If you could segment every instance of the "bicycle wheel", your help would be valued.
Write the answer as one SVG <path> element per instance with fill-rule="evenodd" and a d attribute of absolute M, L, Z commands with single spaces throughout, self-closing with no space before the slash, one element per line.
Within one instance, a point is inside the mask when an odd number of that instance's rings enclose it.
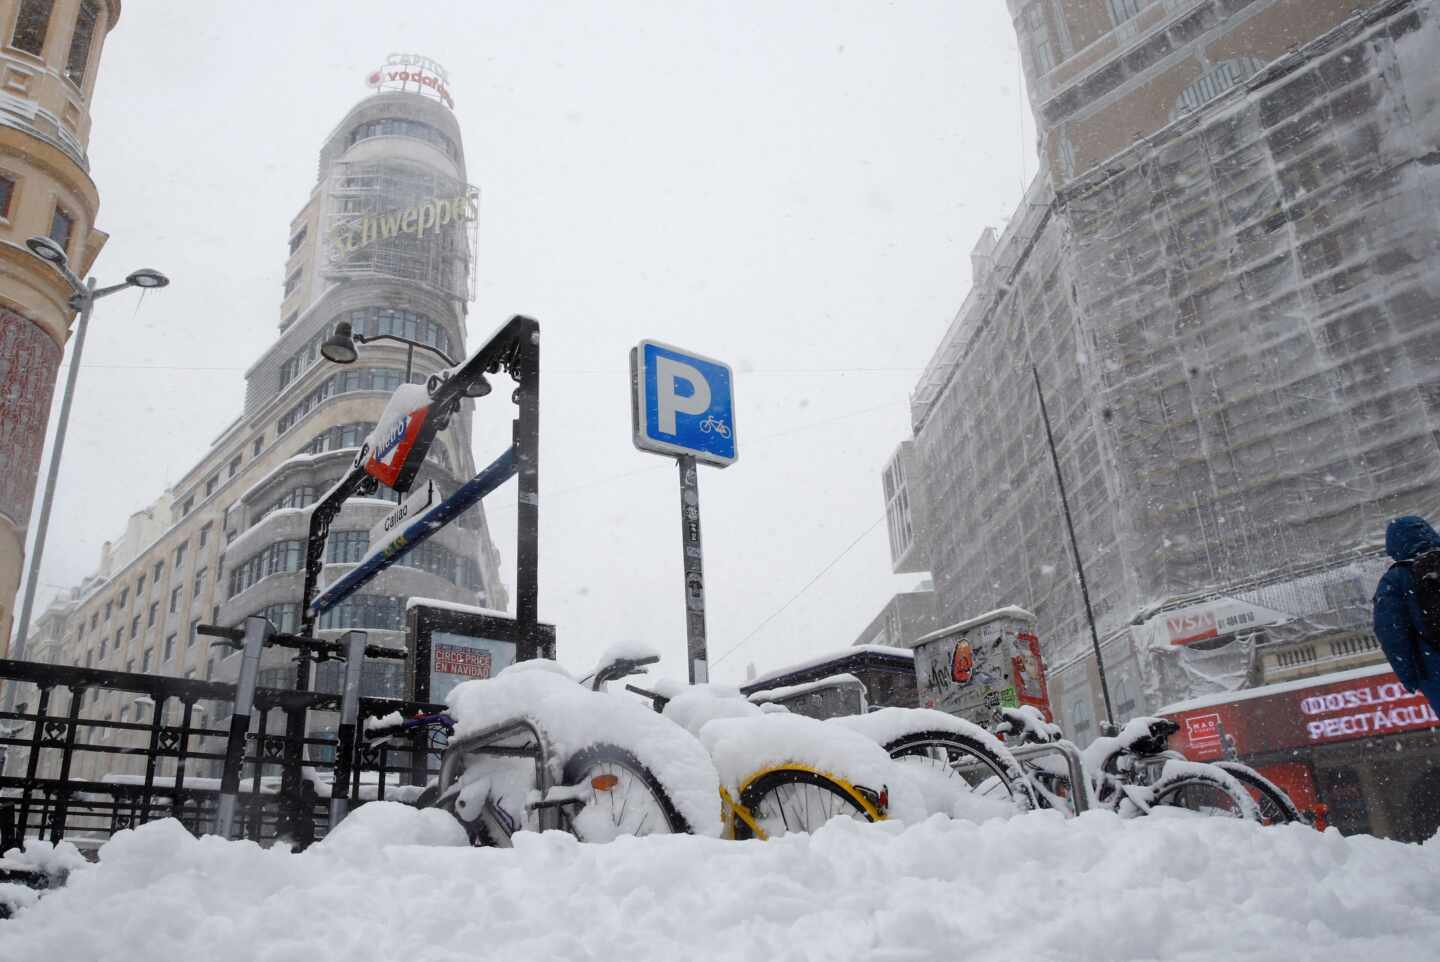
<path fill-rule="evenodd" d="M 1207 816 L 1214 816 L 1259 819 L 1259 813 L 1254 801 L 1233 779 L 1227 779 L 1223 773 L 1201 771 L 1187 765 L 1184 771 L 1165 771 L 1149 788 L 1151 795 L 1150 805 L 1176 807 Z"/>
<path fill-rule="evenodd" d="M 1226 761 L 1217 761 L 1212 764 L 1228 773 L 1246 789 L 1259 807 L 1262 824 L 1268 825 L 1292 823 L 1302 823 L 1306 821 L 1297 807 L 1285 792 L 1254 769 L 1241 763 Z"/>
<path fill-rule="evenodd" d="M 854 791 L 820 773 L 798 768 L 781 768 L 768 771 L 755 778 L 742 788 L 739 803 L 750 815 L 767 838 L 794 832 L 812 832 L 833 817 L 847 817 L 866 822 L 876 821 L 871 812 Z M 757 837 L 750 825 L 737 817 L 734 828 L 735 839 L 745 839 Z"/>
<path fill-rule="evenodd" d="M 893 759 L 925 768 L 936 775 L 957 780 L 963 788 L 982 797 L 1006 799 L 1025 809 L 1035 807 L 1026 778 L 1022 771 L 996 755 L 980 741 L 960 732 L 940 731 L 925 731 L 906 735 L 883 746 Z"/>
<path fill-rule="evenodd" d="M 582 841 L 597 842 L 610 841 L 619 836 L 677 833 L 688 833 L 690 828 L 654 774 L 629 751 L 613 744 L 599 744 L 583 750 L 568 761 L 564 770 L 564 784 L 579 787 L 584 791 L 580 808 L 568 810 L 571 830 Z"/>

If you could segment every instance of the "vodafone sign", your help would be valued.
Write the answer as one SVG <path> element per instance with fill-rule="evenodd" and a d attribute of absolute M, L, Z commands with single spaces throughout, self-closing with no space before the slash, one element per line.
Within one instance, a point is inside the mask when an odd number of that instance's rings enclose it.
<path fill-rule="evenodd" d="M 1196 759 L 1220 758 L 1226 741 L 1233 741 L 1236 752 L 1247 755 L 1439 728 L 1440 719 L 1422 694 L 1408 692 L 1389 670 L 1346 678 L 1303 687 L 1277 686 L 1283 689 L 1273 694 L 1239 692 L 1234 701 L 1166 714 L 1182 726 L 1174 738 L 1175 747 Z"/>
<path fill-rule="evenodd" d="M 418 54 L 390 54 L 384 65 L 367 76 L 367 84 L 379 90 L 408 90 L 412 85 L 417 92 L 429 95 L 453 110 L 455 105 L 448 87 L 449 80 L 446 70 L 437 62 Z"/>

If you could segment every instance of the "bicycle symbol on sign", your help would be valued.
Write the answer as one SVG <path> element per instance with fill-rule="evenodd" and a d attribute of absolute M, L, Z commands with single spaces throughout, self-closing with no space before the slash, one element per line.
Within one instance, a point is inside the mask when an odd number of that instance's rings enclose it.
<path fill-rule="evenodd" d="M 699 423 L 699 428 L 702 433 L 711 433 L 712 431 L 723 438 L 729 438 L 731 435 L 731 431 L 724 421 L 712 415 L 707 417 Z"/>

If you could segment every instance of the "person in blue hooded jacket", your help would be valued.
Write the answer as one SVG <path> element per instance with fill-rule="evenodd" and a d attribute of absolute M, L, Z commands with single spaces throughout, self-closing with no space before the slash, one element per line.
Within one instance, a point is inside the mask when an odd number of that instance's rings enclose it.
<path fill-rule="evenodd" d="M 1420 690 L 1440 714 L 1440 638 L 1429 637 L 1415 591 L 1415 580 L 1410 562 L 1422 552 L 1440 548 L 1440 535 L 1423 518 L 1405 515 L 1390 521 L 1386 534 L 1386 551 L 1395 562 L 1380 580 L 1374 599 L 1374 631 L 1387 658 L 1400 682 L 1410 691 Z"/>

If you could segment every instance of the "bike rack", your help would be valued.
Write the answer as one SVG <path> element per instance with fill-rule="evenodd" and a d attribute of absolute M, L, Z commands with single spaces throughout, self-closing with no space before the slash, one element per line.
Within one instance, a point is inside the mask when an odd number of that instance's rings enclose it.
<path fill-rule="evenodd" d="M 536 768 L 535 789 L 543 800 L 551 787 L 550 761 L 553 755 L 548 742 L 539 728 L 528 719 L 520 718 L 510 720 L 450 742 L 446 747 L 442 760 L 438 783 L 439 793 L 442 797 L 459 776 L 457 769 L 464 756 L 475 754 L 512 757 L 528 757 L 534 760 Z M 539 830 L 543 831 L 562 828 L 558 810 L 551 807 L 538 808 Z M 518 747 L 492 744 L 515 735 L 528 735 L 533 741 L 533 745 Z"/>
<path fill-rule="evenodd" d="M 1091 782 L 1085 771 L 1079 750 L 1070 741 L 1022 745 L 1010 749 L 1013 756 L 1021 763 L 1041 756 L 1058 754 L 1064 759 L 1072 789 L 1068 797 L 1075 815 L 1082 814 L 1094 805 Z"/>

